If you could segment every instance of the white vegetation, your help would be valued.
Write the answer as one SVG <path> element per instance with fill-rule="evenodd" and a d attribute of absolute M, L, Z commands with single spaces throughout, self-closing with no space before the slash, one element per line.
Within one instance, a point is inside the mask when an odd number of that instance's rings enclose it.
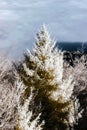
<path fill-rule="evenodd" d="M 52 85 L 57 84 L 57 90 L 54 92 L 52 92 L 51 97 L 52 98 L 55 100 L 61 99 L 59 98 L 62 97 L 63 102 L 69 101 L 71 96 L 73 92 L 74 83 L 73 82 L 73 78 L 71 74 L 69 75 L 67 79 L 64 80 L 63 77 L 63 68 L 64 70 L 63 63 L 63 53 L 62 51 L 55 48 L 54 49 L 55 45 L 55 42 L 52 40 L 51 39 L 49 34 L 45 26 L 42 26 L 41 33 L 40 32 L 37 36 L 35 48 L 33 50 L 35 55 L 31 54 L 31 53 L 28 49 L 28 55 L 29 53 L 30 60 L 35 62 L 37 66 L 37 68 L 40 68 L 41 70 L 45 70 L 50 73 L 49 74 L 53 76 L 53 80 L 49 79 L 49 80 L 47 79 L 48 83 Z M 27 68 L 26 64 L 24 64 L 24 70 L 25 70 L 27 75 L 32 76 L 36 74 L 36 69 L 35 71 L 31 69 Z M 39 76 L 38 78 L 40 78 Z"/>
<path fill-rule="evenodd" d="M 18 120 L 17 125 L 18 129 L 25 130 L 42 130 L 42 126 L 44 125 L 44 122 L 43 122 L 39 124 L 39 121 L 41 113 L 32 121 L 31 122 L 32 114 L 33 114 L 32 111 L 29 110 L 30 101 L 32 100 L 33 96 L 32 90 L 31 93 L 28 99 L 27 98 L 22 106 L 19 100 L 18 107 Z"/>
<path fill-rule="evenodd" d="M 47 71 L 53 70 L 53 73 L 52 73 L 55 78 L 55 83 L 57 83 L 58 81 L 58 83 L 62 81 L 63 73 L 63 51 L 62 53 L 59 49 L 58 51 L 55 47 L 55 52 L 54 50 L 55 44 L 56 42 L 52 40 L 51 39 L 49 34 L 45 26 L 43 24 L 41 31 L 42 32 L 37 35 L 36 44 L 36 45 L 34 49 L 35 56 L 34 56 L 38 63 L 38 68 L 39 66 Z"/>
<path fill-rule="evenodd" d="M 25 87 L 22 81 L 21 82 L 19 76 L 14 68 L 14 70 L 12 70 L 12 63 L 8 60 L 1 56 L 0 59 L 0 130 L 14 130 L 14 128 L 17 128 L 17 124 L 20 129 L 21 127 L 21 130 L 39 130 L 43 129 L 41 128 L 44 123 L 43 121 L 41 124 L 37 124 L 39 123 L 40 114 L 38 115 L 36 119 L 31 122 L 30 121 L 30 120 L 32 116 L 32 111 L 28 111 L 29 103 L 32 97 L 32 92 L 29 98 L 24 102 L 24 105 L 21 105 L 20 100 L 21 97 L 24 92 L 25 88 Z M 13 80 L 15 81 L 10 81 Z"/>
<path fill-rule="evenodd" d="M 87 77 L 87 71 L 85 72 L 86 69 L 85 62 L 83 64 L 83 60 L 77 61 L 77 62 L 74 67 L 74 68 L 65 67 L 64 64 L 63 57 L 63 53 L 62 51 L 55 48 L 55 42 L 51 39 L 49 34 L 45 26 L 43 26 L 40 33 L 38 35 L 37 33 L 36 43 L 32 53 L 28 50 L 27 49 L 27 54 L 30 63 L 33 63 L 34 68 L 29 68 L 26 63 L 26 62 L 27 61 L 23 62 L 23 68 L 22 68 L 25 75 L 22 74 L 22 78 L 20 78 L 20 72 L 18 75 L 16 71 L 12 69 L 12 63 L 7 60 L 0 57 L 0 130 L 12 130 L 16 127 L 16 130 L 42 130 L 44 125 L 45 125 L 45 121 L 39 122 L 41 121 L 40 119 L 42 114 L 40 111 L 38 114 L 34 119 L 32 119 L 33 115 L 33 111 L 29 108 L 31 103 L 35 96 L 33 92 L 36 86 L 37 87 L 39 88 L 36 90 L 42 89 L 38 86 L 40 85 L 40 87 L 46 87 L 44 86 L 50 87 L 54 87 L 52 88 L 45 88 L 47 92 L 47 95 L 49 95 L 48 99 L 52 101 L 58 105 L 57 103 L 66 104 L 68 101 L 68 105 L 64 106 L 65 107 L 61 109 L 61 112 L 68 112 L 68 119 L 63 120 L 65 124 L 74 124 L 81 116 L 82 111 L 78 111 L 79 106 L 79 102 L 76 98 L 76 101 L 72 100 L 71 96 L 72 96 L 75 84 L 77 86 L 81 85 L 80 81 L 85 84 L 82 86 L 86 87 L 87 83 L 86 81 Z M 22 105 L 21 100 L 21 96 L 23 99 L 23 93 L 24 94 L 27 87 L 29 87 L 31 91 L 29 96 L 28 97 L 24 99 L 24 103 Z M 24 80 L 29 81 L 31 82 L 30 86 L 25 85 L 23 81 L 20 80 L 24 78 Z M 38 85 L 34 86 L 34 81 L 40 81 Z M 56 127 L 55 126 L 55 130 L 58 128 Z M 23 77 L 26 75 L 28 77 Z M 58 112 L 60 111 L 59 109 Z"/>
<path fill-rule="evenodd" d="M 64 68 L 63 63 L 63 52 L 60 50 L 54 48 L 55 46 L 55 42 L 51 40 L 50 36 L 45 26 L 43 26 L 41 31 L 42 32 L 37 35 L 37 39 L 36 44 L 34 50 L 35 55 L 32 55 L 28 49 L 28 53 L 31 59 L 31 61 L 33 61 L 37 63 L 37 68 L 42 68 L 40 69 L 45 70 L 51 74 L 51 72 L 53 76 L 53 80 L 49 80 L 49 83 L 53 85 L 53 84 L 57 84 L 57 90 L 54 92 L 52 92 L 51 97 L 52 98 L 55 100 L 61 99 L 59 98 L 62 97 L 63 102 L 69 101 L 71 96 L 73 92 L 74 85 L 73 78 L 73 77 L 70 73 L 69 76 L 68 75 L 67 79 L 63 79 L 63 72 Z M 24 68 L 27 74 L 31 76 L 35 75 L 36 71 L 35 69 L 35 72 L 26 67 L 26 64 L 24 64 Z M 46 80 L 48 80 L 47 78 Z"/>
<path fill-rule="evenodd" d="M 15 92 L 15 88 L 14 88 L 11 80 L 14 80 L 12 79 L 13 75 L 11 72 L 12 68 L 12 63 L 8 60 L 4 58 L 1 56 L 0 59 L 0 130 L 6 130 L 10 129 L 12 130 L 14 128 L 15 122 L 15 115 L 14 111 L 15 113 L 15 108 L 16 104 L 14 94 Z"/>
<path fill-rule="evenodd" d="M 74 85 L 73 96 L 75 97 L 74 99 L 74 103 L 73 101 L 74 105 L 73 103 L 74 108 L 72 114 L 73 112 L 74 122 L 75 124 L 79 122 L 78 121 L 81 117 L 82 119 L 82 115 L 84 111 L 84 108 L 81 108 L 81 106 L 79 100 L 78 101 L 77 97 L 79 94 L 80 93 L 84 90 L 86 93 L 87 87 L 87 60 L 85 56 L 83 54 L 83 57 L 82 55 L 80 59 L 78 59 L 76 58 L 74 62 L 73 60 L 73 65 L 74 63 L 73 67 L 68 65 L 66 62 L 64 68 L 64 73 L 63 77 L 66 77 L 67 79 L 68 75 L 72 74 L 73 75 Z"/>
<path fill-rule="evenodd" d="M 80 59 L 76 59 L 74 63 L 74 68 L 73 68 L 70 70 L 74 73 L 72 73 L 74 78 L 76 89 L 77 93 L 78 93 L 83 90 L 86 90 L 87 88 L 87 61 L 85 56 L 83 55 Z"/>
<path fill-rule="evenodd" d="M 74 118 L 74 106 L 72 99 L 71 101 L 71 96 L 73 92 L 74 84 L 72 75 L 70 73 L 69 76 L 65 79 L 63 79 L 63 73 L 64 69 L 63 62 L 63 53 L 62 51 L 55 48 L 55 42 L 52 40 L 51 39 L 49 34 L 45 26 L 43 26 L 40 33 L 38 34 L 37 35 L 36 42 L 35 46 L 33 50 L 34 52 L 33 54 L 28 50 L 27 56 L 29 56 L 30 61 L 34 63 L 36 66 L 36 68 L 35 69 L 31 69 L 27 67 L 26 63 L 23 63 L 24 71 L 26 72 L 27 76 L 34 77 L 42 81 L 43 86 L 44 80 L 50 85 L 52 86 L 52 84 L 54 88 L 53 88 L 54 90 L 48 92 L 50 96 L 49 95 L 49 100 L 52 100 L 57 102 L 64 103 L 69 102 L 69 105 L 63 109 L 62 108 L 63 113 L 65 111 L 69 112 L 68 119 L 68 120 L 63 121 L 66 123 L 73 123 L 75 121 Z M 43 72 L 47 72 L 49 75 L 50 76 L 46 78 L 46 75 L 43 80 L 40 76 L 39 74 L 38 76 L 38 70 L 41 70 Z M 42 76 L 44 75 L 42 74 L 41 74 Z M 31 85 L 30 87 L 32 87 Z"/>
<path fill-rule="evenodd" d="M 72 74 L 73 76 L 73 77 L 75 84 L 74 83 L 75 89 L 74 88 L 75 94 L 77 94 L 78 95 L 80 91 L 85 90 L 87 89 L 87 79 L 86 81 L 87 77 L 87 60 L 85 56 L 84 55 L 79 59 L 76 58 L 74 62 L 73 60 L 74 66 L 72 67 L 68 65 L 68 67 L 66 63 L 64 69 L 64 77 L 68 77 L 68 75 Z"/>

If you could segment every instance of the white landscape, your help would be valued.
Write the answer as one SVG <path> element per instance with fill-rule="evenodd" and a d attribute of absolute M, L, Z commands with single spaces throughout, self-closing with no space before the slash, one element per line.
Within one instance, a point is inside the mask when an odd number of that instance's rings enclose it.
<path fill-rule="evenodd" d="M 0 0 L 0 130 L 87 130 L 87 54 L 85 50 L 84 52 L 84 47 L 73 51 L 62 50 L 57 47 L 58 41 L 67 42 L 68 41 L 72 43 L 81 42 L 83 46 L 87 41 L 87 5 L 87 1 L 85 0 L 81 1 L 75 0 L 58 0 L 24 0 L 26 1 L 20 0 Z"/>

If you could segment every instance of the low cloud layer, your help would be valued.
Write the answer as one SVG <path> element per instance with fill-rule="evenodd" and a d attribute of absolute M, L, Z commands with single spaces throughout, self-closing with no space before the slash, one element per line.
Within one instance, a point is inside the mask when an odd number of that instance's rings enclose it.
<path fill-rule="evenodd" d="M 39 29 L 44 22 L 47 25 L 48 29 L 51 33 L 51 34 L 56 40 L 61 41 L 87 41 L 87 0 L 81 0 L 83 1 L 75 0 L 24 0 L 14 0 L 16 1 L 10 0 L 0 0 L 0 48 L 7 47 L 11 47 L 9 46 L 15 47 L 20 46 L 20 50 L 21 48 L 21 46 L 25 46 L 25 49 L 27 46 L 31 48 L 32 45 L 34 41 L 34 38 L 35 34 Z"/>

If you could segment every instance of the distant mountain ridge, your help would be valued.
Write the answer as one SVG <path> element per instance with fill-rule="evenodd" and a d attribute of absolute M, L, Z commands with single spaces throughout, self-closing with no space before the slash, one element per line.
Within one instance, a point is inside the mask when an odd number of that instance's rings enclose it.
<path fill-rule="evenodd" d="M 78 51 L 79 50 L 85 52 L 83 53 L 87 53 L 87 42 L 58 42 L 56 43 L 56 47 L 58 47 L 60 49 L 73 52 L 74 51 Z"/>

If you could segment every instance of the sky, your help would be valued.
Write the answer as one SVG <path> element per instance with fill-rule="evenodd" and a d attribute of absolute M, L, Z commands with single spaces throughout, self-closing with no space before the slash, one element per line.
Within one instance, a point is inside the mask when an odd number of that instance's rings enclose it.
<path fill-rule="evenodd" d="M 0 48 L 9 48 L 9 51 L 15 51 L 23 50 L 28 47 L 28 48 L 32 48 L 33 45 L 35 41 L 35 35 L 40 29 L 43 24 L 45 24 L 47 27 L 52 37 L 53 38 L 57 41 L 80 41 L 82 42 L 87 41 L 87 0 L 0 0 Z"/>

